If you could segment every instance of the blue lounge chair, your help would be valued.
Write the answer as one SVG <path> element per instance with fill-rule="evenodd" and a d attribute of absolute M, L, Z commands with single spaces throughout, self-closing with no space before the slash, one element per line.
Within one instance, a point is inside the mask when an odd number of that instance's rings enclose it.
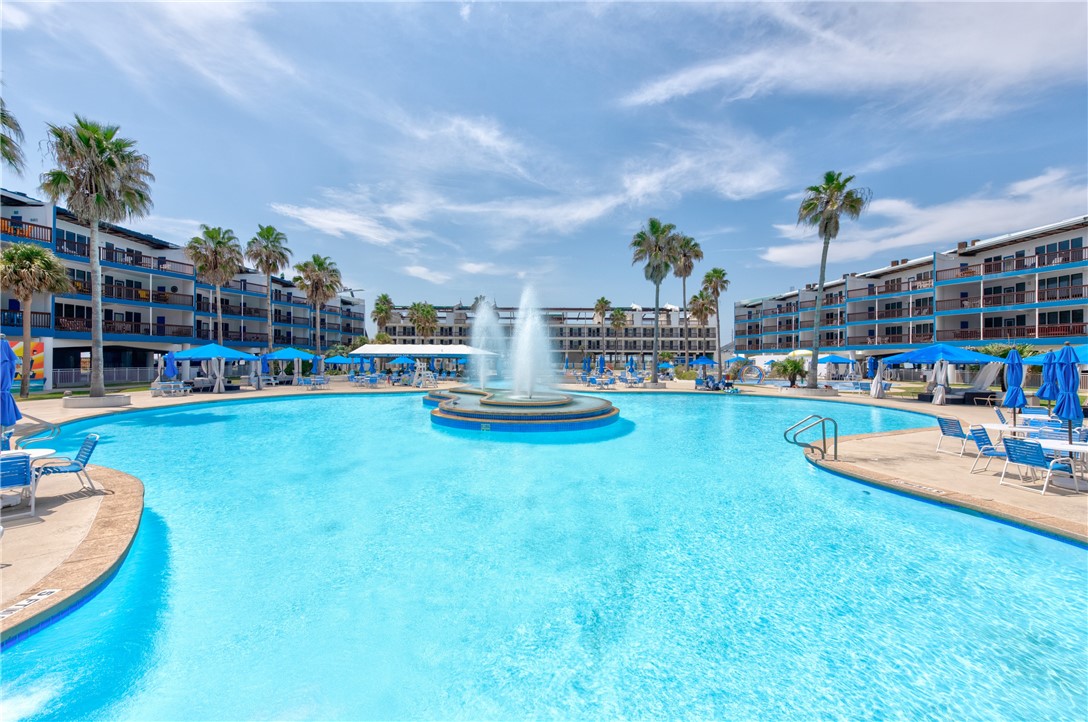
<path fill-rule="evenodd" d="M 1000 408 L 994 406 L 994 410 L 999 422 L 999 423 L 1007 425 L 1009 423 L 1007 419 Z"/>
<path fill-rule="evenodd" d="M 1025 416 L 1037 416 L 1050 417 L 1050 411 L 1044 407 L 1032 407 L 1026 406 L 1021 409 L 1021 413 Z"/>
<path fill-rule="evenodd" d="M 957 455 L 962 456 L 964 452 L 968 437 L 964 431 L 959 420 L 952 417 L 938 417 L 937 420 L 941 433 L 936 450 L 937 452 L 941 452 L 941 444 L 945 438 L 961 439 L 961 450 Z"/>
<path fill-rule="evenodd" d="M 27 516 L 36 516 L 36 494 L 37 476 L 31 462 L 29 453 L 9 453 L 0 460 L 0 492 L 11 491 L 18 491 L 21 498 L 29 495 L 29 511 L 10 515 L 5 518 L 9 519 Z"/>
<path fill-rule="evenodd" d="M 978 462 L 984 457 L 988 458 L 982 470 L 987 470 L 989 464 L 993 458 L 997 458 L 1006 459 L 1006 452 L 997 448 L 990 438 L 985 428 L 981 426 L 971 426 L 969 430 L 970 438 L 975 444 L 978 450 L 978 454 L 969 473 L 975 473 Z"/>
<path fill-rule="evenodd" d="M 1037 480 L 1037 471 L 1046 471 L 1046 473 L 1040 493 L 1045 494 L 1051 479 L 1055 473 L 1067 476 L 1073 481 L 1075 490 L 1077 487 L 1076 480 L 1072 473 L 1072 459 L 1065 457 L 1051 459 L 1046 457 L 1041 446 L 1037 441 L 1012 438 L 1006 438 L 1004 441 L 1007 457 L 999 483 L 1004 486 L 1008 464 L 1016 464 L 1021 483 L 1020 488 L 1027 488 L 1022 486 L 1026 481 L 1023 473 L 1025 466 L 1029 471 L 1032 482 Z"/>
<path fill-rule="evenodd" d="M 87 435 L 74 459 L 67 457 L 51 457 L 39 463 L 38 470 L 41 476 L 57 474 L 75 474 L 80 480 L 83 487 L 92 490 L 97 490 L 86 468 L 99 440 L 99 435 L 91 433 Z"/>
<path fill-rule="evenodd" d="M 705 388 L 705 383 L 703 378 L 697 377 L 695 380 L 695 386 L 696 390 L 699 390 Z"/>

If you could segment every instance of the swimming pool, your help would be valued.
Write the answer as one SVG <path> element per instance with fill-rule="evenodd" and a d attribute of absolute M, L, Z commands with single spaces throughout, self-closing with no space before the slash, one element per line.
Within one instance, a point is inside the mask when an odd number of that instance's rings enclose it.
<path fill-rule="evenodd" d="M 552 434 L 482 442 L 474 435 L 434 428 L 418 396 L 342 396 L 203 405 L 73 424 L 63 431 L 69 449 L 91 428 L 104 435 L 95 461 L 136 474 L 146 483 L 146 513 L 132 550 L 115 579 L 81 609 L 2 653 L 2 691 L 7 718 L 54 719 L 727 718 L 1084 719 L 1088 638 L 1083 621 L 1088 579 L 1085 549 L 1013 527 L 867 487 L 815 469 L 780 438 L 782 429 L 814 410 L 835 416 L 843 434 L 931 425 L 929 418 L 869 407 L 746 397 L 616 395 L 626 428 L 595 443 L 563 443 Z"/>

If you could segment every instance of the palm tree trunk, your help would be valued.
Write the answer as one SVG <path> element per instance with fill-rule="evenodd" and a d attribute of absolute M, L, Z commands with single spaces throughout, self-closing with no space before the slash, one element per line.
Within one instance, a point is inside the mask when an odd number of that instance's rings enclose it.
<path fill-rule="evenodd" d="M 658 371 L 659 357 L 660 327 L 660 311 L 659 307 L 660 289 L 660 285 L 658 282 L 655 286 L 655 312 L 654 341 L 652 359 L 652 383 L 656 385 L 659 381 Z"/>
<path fill-rule="evenodd" d="M 223 328 L 222 315 L 221 292 L 221 288 L 219 284 L 216 284 L 215 288 L 216 296 L 217 329 L 217 337 L 219 345 L 223 345 Z"/>
<path fill-rule="evenodd" d="M 315 343 L 317 355 L 321 355 L 322 352 L 321 347 L 321 319 L 320 304 L 315 304 L 315 314 L 316 318 L 315 323 Z"/>
<path fill-rule="evenodd" d="M 91 274 L 91 340 L 90 397 L 105 397 L 103 346 L 102 274 L 100 258 L 99 218 L 92 218 L 90 222 L 90 232 L 88 249 Z"/>
<path fill-rule="evenodd" d="M 810 362 L 810 370 L 806 385 L 810 389 L 816 389 L 818 384 L 817 376 L 821 335 L 822 310 L 826 270 L 826 263 L 829 246 L 830 238 L 824 237 L 823 244 L 815 309 L 815 317 L 813 327 L 814 337 L 812 355 Z"/>
<path fill-rule="evenodd" d="M 19 301 L 22 308 L 22 367 L 20 387 L 20 398 L 25 399 L 29 397 L 29 383 L 32 366 L 32 346 L 31 315 L 30 307 L 32 298 L 21 299 Z"/>
<path fill-rule="evenodd" d="M 682 343 L 685 362 L 690 364 L 690 353 L 689 334 L 688 321 L 686 309 L 686 276 L 682 276 L 682 313 L 684 320 L 684 327 L 682 331 L 683 337 L 683 343 Z"/>
<path fill-rule="evenodd" d="M 719 366 L 718 377 L 719 383 L 722 379 L 723 373 L 721 353 L 722 345 L 720 315 L 720 297 L 716 295 L 715 300 L 716 338 L 715 336 L 714 356 Z"/>
<path fill-rule="evenodd" d="M 267 350 L 270 354 L 273 349 L 273 336 L 274 338 L 273 325 L 272 292 L 271 285 L 271 274 L 269 271 L 266 275 L 267 303 Z"/>

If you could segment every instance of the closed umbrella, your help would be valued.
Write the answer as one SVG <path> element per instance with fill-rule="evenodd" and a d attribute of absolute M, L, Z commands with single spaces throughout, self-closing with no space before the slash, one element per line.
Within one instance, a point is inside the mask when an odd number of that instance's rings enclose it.
<path fill-rule="evenodd" d="M 1072 444 L 1072 430 L 1075 422 L 1078 426 L 1083 420 L 1084 416 L 1079 397 L 1079 376 L 1078 359 L 1072 346 L 1067 345 L 1058 351 L 1056 359 L 1057 377 L 1059 393 L 1053 412 L 1054 416 L 1067 422 L 1068 440 Z"/>
<path fill-rule="evenodd" d="M 598 374 L 604 374 L 606 367 L 604 355 L 603 354 L 598 357 Z"/>
<path fill-rule="evenodd" d="M 947 401 L 946 397 L 947 391 L 946 386 L 947 382 L 948 364 L 948 360 L 941 359 L 936 362 L 934 369 L 934 382 L 935 386 L 932 400 L 932 404 L 937 405 L 946 405 Z"/>
<path fill-rule="evenodd" d="M 1022 359 L 1016 348 L 1010 350 L 1006 357 L 1005 378 L 1007 390 L 1002 403 L 1004 407 L 1012 409 L 1013 413 L 1013 426 L 1017 424 L 1016 414 L 1018 409 L 1023 408 L 1027 403 L 1022 387 L 1023 379 L 1023 370 Z"/>
<path fill-rule="evenodd" d="M 268 354 L 262 354 L 261 357 L 261 375 L 270 375 L 270 370 L 268 358 Z"/>
<path fill-rule="evenodd" d="M 876 363 L 873 357 L 870 357 L 871 366 L 874 367 L 870 372 L 872 379 L 870 390 L 870 395 L 872 398 L 881 399 L 885 397 L 885 392 L 883 382 L 883 375 L 885 366 L 883 361 Z"/>
<path fill-rule="evenodd" d="M 169 378 L 175 378 L 178 374 L 178 368 L 175 353 L 172 350 L 165 355 L 165 367 L 164 374 Z"/>
<path fill-rule="evenodd" d="M 876 357 L 870 356 L 867 360 L 867 374 L 869 378 L 874 378 L 878 370 L 878 363 Z"/>
<path fill-rule="evenodd" d="M 564 369 L 565 371 L 570 369 L 570 364 L 569 355 L 565 355 L 564 358 Z"/>
<path fill-rule="evenodd" d="M 1038 399 L 1046 401 L 1053 401 L 1057 400 L 1059 392 L 1057 377 L 1056 354 L 1052 351 L 1048 351 L 1042 358 L 1042 381 L 1040 386 L 1035 395 Z"/>
<path fill-rule="evenodd" d="M 591 361 L 588 356 L 584 356 L 582 364 L 584 372 L 589 373 L 591 365 Z"/>
<path fill-rule="evenodd" d="M 11 391 L 16 371 L 18 360 L 9 343 L 0 336 L 0 428 L 5 428 L 13 426 L 21 419 L 22 415 L 17 406 Z"/>

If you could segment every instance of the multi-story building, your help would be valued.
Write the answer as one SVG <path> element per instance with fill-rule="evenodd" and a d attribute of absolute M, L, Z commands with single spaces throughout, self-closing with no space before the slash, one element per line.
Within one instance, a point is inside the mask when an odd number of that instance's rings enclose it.
<path fill-rule="evenodd" d="M 1088 215 L 993 238 L 960 243 L 953 249 L 914 259 L 898 259 L 879 269 L 846 275 L 825 284 L 820 348 L 871 352 L 900 351 L 936 341 L 967 346 L 1005 341 L 1055 347 L 1066 341 L 1083 344 L 1088 333 L 1085 277 L 1088 267 L 1084 239 L 1088 225 Z M 775 353 L 812 347 L 817 284 L 808 284 L 802 289 L 736 303 L 734 332 L 737 353 Z"/>
<path fill-rule="evenodd" d="M 543 308 L 539 310 L 546 327 L 555 361 L 560 363 L 564 358 L 579 364 L 583 357 L 604 354 L 608 362 L 622 364 L 630 357 L 643 364 L 652 356 L 654 337 L 654 312 L 636 306 L 625 310 L 626 326 L 617 331 L 606 318 L 604 328 L 592 308 L 566 307 Z M 377 330 L 389 335 L 395 343 L 427 343 L 448 344 L 471 343 L 471 328 L 476 313 L 468 305 L 436 306 L 439 324 L 434 336 L 424 339 L 408 319 L 408 307 L 395 307 L 389 324 Z M 715 318 L 711 317 L 708 325 L 698 325 L 693 318 L 687 330 L 686 344 L 682 312 L 663 308 L 660 313 L 661 341 L 660 350 L 669 352 L 682 359 L 687 351 L 692 357 L 713 354 L 716 348 Z M 499 327 L 508 338 L 513 336 L 519 309 L 511 307 L 497 307 Z"/>
<path fill-rule="evenodd" d="M 148 381 L 153 377 L 156 355 L 218 338 L 213 286 L 200 282 L 182 247 L 150 235 L 104 223 L 100 228 L 102 274 L 104 362 L 107 381 Z M 35 242 L 54 251 L 67 268 L 73 287 L 70 294 L 35 297 L 30 309 L 22 308 L 18 300 L 3 294 L 0 327 L 13 340 L 22 334 L 22 313 L 30 312 L 33 337 L 43 343 L 46 387 L 85 384 L 90 348 L 91 303 L 90 292 L 89 231 L 69 211 L 15 192 L 0 189 L 0 237 L 4 241 Z M 273 277 L 273 322 L 269 328 L 265 277 L 247 268 L 221 290 L 224 344 L 255 353 L 265 349 L 271 332 L 275 344 L 315 348 L 319 333 L 322 349 L 338 344 L 353 345 L 366 335 L 364 301 L 345 295 L 322 307 L 320 329 L 312 305 L 292 282 Z"/>

